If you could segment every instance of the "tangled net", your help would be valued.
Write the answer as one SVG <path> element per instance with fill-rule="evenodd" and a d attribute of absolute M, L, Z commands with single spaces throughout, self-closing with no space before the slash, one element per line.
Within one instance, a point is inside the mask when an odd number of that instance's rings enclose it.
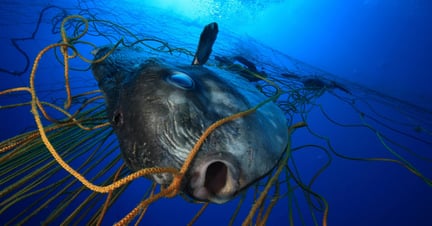
<path fill-rule="evenodd" d="M 118 146 L 105 114 L 105 108 L 102 95 L 95 85 L 84 86 L 76 80 L 90 81 L 90 51 L 100 46 L 92 43 L 112 43 L 115 47 L 140 45 L 151 56 L 177 56 L 180 62 L 189 62 L 194 54 L 185 48 L 177 48 L 162 39 L 135 33 L 112 21 L 99 19 L 88 10 L 82 10 L 71 16 L 63 8 L 48 6 L 41 11 L 37 25 L 31 37 L 11 40 L 16 49 L 24 55 L 28 63 L 30 59 L 17 42 L 34 39 L 45 13 L 51 10 L 60 12 L 52 18 L 52 33 L 60 36 L 60 41 L 45 47 L 36 56 L 28 80 L 30 85 L 11 88 L 0 91 L 0 98 L 15 97 L 18 102 L 0 106 L 0 112 L 7 112 L 15 109 L 30 108 L 37 128 L 6 139 L 0 143 L 0 214 L 2 221 L 8 224 L 24 224 L 38 219 L 44 223 L 78 224 L 83 223 L 100 225 L 109 213 L 118 212 L 123 195 L 133 191 L 128 187 L 135 183 L 143 197 L 142 201 L 116 218 L 118 225 L 128 224 L 135 219 L 135 224 L 139 224 L 150 207 L 164 202 L 164 198 L 177 198 L 180 194 L 180 184 L 191 162 L 208 135 L 223 124 L 252 113 L 267 101 L 275 101 L 286 114 L 290 128 L 288 145 L 282 159 L 272 172 L 253 186 L 238 199 L 238 205 L 232 209 L 229 224 L 235 224 L 240 220 L 243 225 L 263 225 L 268 222 L 274 207 L 284 205 L 288 210 L 287 221 L 293 226 L 297 221 L 305 225 L 327 225 L 330 206 L 324 197 L 314 191 L 313 185 L 330 166 L 334 157 L 349 160 L 371 162 L 390 162 L 400 165 L 432 187 L 430 176 L 421 172 L 430 172 L 431 150 L 431 112 L 345 82 L 341 82 L 321 71 L 306 66 L 300 62 L 276 52 L 257 51 L 263 47 L 255 44 L 230 55 L 247 53 L 251 60 L 265 69 L 266 79 L 260 73 L 238 65 L 221 65 L 215 60 L 210 60 L 208 65 L 260 77 L 255 86 L 269 97 L 266 101 L 246 111 L 238 113 L 215 122 L 200 137 L 180 170 L 168 168 L 149 168 L 132 173 L 124 165 L 119 153 Z M 330 127 L 368 131 L 387 153 L 380 157 L 357 157 L 337 151 L 333 140 L 315 126 L 317 118 L 326 122 Z M 59 68 L 63 69 L 63 81 L 55 87 L 45 87 L 44 81 L 36 79 L 44 57 L 53 52 L 52 58 Z M 310 178 L 302 176 L 295 154 L 308 151 L 324 153 L 326 157 Z M 175 179 L 169 186 L 164 187 L 141 180 L 142 176 L 161 172 L 173 174 Z M 357 117 L 348 121 L 340 121 L 333 117 L 326 104 L 335 100 L 343 109 Z M 296 213 L 300 208 L 298 194 L 302 195 L 310 209 L 307 215 Z M 205 202 L 190 219 L 190 226 L 197 220 L 210 204 Z M 19 76 L 24 76 L 30 66 L 26 66 L 20 71 L 1 68 L 1 72 Z M 304 143 L 296 142 L 295 132 L 298 128 L 296 134 L 308 138 Z M 403 116 L 407 121 L 395 121 L 396 114 Z M 184 197 L 192 206 L 198 206 L 195 202 Z M 224 51 L 214 50 L 215 54 L 229 54 Z M 420 144 L 425 151 L 415 150 Z M 407 139 L 414 144 L 406 144 L 403 139 Z M 430 163 L 426 167 L 416 162 Z M 59 97 L 58 93 L 65 93 L 65 97 Z M 241 207 L 250 206 L 246 212 Z M 102 61 L 109 53 L 97 61 Z M 2 216 L 14 216 L 7 219 Z M 43 94 L 44 89 L 50 93 Z"/>

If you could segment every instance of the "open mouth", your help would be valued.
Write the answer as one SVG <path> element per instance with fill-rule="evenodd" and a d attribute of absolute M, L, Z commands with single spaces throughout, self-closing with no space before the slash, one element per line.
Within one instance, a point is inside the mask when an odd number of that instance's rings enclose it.
<path fill-rule="evenodd" d="M 192 175 L 188 185 L 188 194 L 194 198 L 199 200 L 208 201 L 216 203 L 223 203 L 229 200 L 235 195 L 239 189 L 238 179 L 239 181 L 239 171 L 233 164 L 228 161 L 224 160 L 213 160 L 203 164 L 195 168 L 191 175 Z"/>

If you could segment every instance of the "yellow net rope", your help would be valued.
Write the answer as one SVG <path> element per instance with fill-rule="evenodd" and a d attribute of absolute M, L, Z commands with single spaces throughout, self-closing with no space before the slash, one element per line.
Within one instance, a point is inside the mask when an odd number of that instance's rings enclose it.
<path fill-rule="evenodd" d="M 0 175 L 5 186 L 0 191 L 0 215 L 27 197 L 45 194 L 56 194 L 51 197 L 45 197 L 44 201 L 37 201 L 12 218 L 9 223 L 24 224 L 30 218 L 48 207 L 52 202 L 69 193 L 79 193 L 88 190 L 94 191 L 78 206 L 70 212 L 64 210 L 73 202 L 65 201 L 48 216 L 45 223 L 50 223 L 63 212 L 71 213 L 62 223 L 66 224 L 87 214 L 93 217 L 86 223 L 100 225 L 108 210 L 127 188 L 130 183 L 138 178 L 157 173 L 171 173 L 174 179 L 170 186 L 158 188 L 155 184 L 151 186 L 141 202 L 116 224 L 121 225 L 128 224 L 139 215 L 136 224 L 141 221 L 148 207 L 163 198 L 171 198 L 179 195 L 182 181 L 185 174 L 201 146 L 208 136 L 222 125 L 255 112 L 259 108 L 268 102 L 278 99 L 277 103 L 287 115 L 289 126 L 289 142 L 282 159 L 271 174 L 255 184 L 256 195 L 248 212 L 243 221 L 243 225 L 265 225 L 272 211 L 283 198 L 287 199 L 289 225 L 295 225 L 294 213 L 293 209 L 299 209 L 298 199 L 294 193 L 300 191 L 310 208 L 310 216 L 313 225 L 326 225 L 329 214 L 329 204 L 325 198 L 311 189 L 317 179 L 330 165 L 334 156 L 344 160 L 397 163 L 432 187 L 432 182 L 428 174 L 424 174 L 412 160 L 406 157 L 406 153 L 431 164 L 431 159 L 417 152 L 411 147 L 405 147 L 378 129 L 377 125 L 415 140 L 430 148 L 432 144 L 428 140 L 432 134 L 428 122 L 418 123 L 415 129 L 420 135 L 416 136 L 398 131 L 387 125 L 400 123 L 389 116 L 376 114 L 377 121 L 356 105 L 360 102 L 367 104 L 367 100 L 356 96 L 340 86 L 352 99 L 337 94 L 334 90 L 337 85 L 327 81 L 327 85 L 323 85 L 316 81 L 313 85 L 292 75 L 295 79 L 283 82 L 280 78 L 265 78 L 254 72 L 231 65 L 222 68 L 230 71 L 241 72 L 260 78 L 262 82 L 257 86 L 269 99 L 247 110 L 216 121 L 206 129 L 197 141 L 180 169 L 168 168 L 148 168 L 132 173 L 120 166 L 108 179 L 97 181 L 99 174 L 90 179 L 88 166 L 103 165 L 103 160 L 112 153 L 116 156 L 100 174 L 106 174 L 117 165 L 124 165 L 118 155 L 118 148 L 115 144 L 109 147 L 110 151 L 101 151 L 112 133 L 104 111 L 99 90 L 89 90 L 73 97 L 70 81 L 70 72 L 74 69 L 69 62 L 75 59 L 80 59 L 88 64 L 95 63 L 79 51 L 77 46 L 82 44 L 97 48 L 94 44 L 82 40 L 95 24 L 108 25 L 123 35 L 111 34 L 117 37 L 125 36 L 133 37 L 135 41 L 126 41 L 122 38 L 115 42 L 112 49 L 95 62 L 104 61 L 119 45 L 130 46 L 141 43 L 152 51 L 185 54 L 191 56 L 190 52 L 184 49 L 171 47 L 165 42 L 150 38 L 139 38 L 119 25 L 109 21 L 97 19 L 93 17 L 87 19 L 79 14 L 65 17 L 60 26 L 60 42 L 46 46 L 36 56 L 30 74 L 28 86 L 18 87 L 0 91 L 0 96 L 24 93 L 32 98 L 28 101 L 4 106 L 0 106 L 0 110 L 22 107 L 30 107 L 37 129 L 33 131 L 20 134 L 0 143 Z M 323 115 L 324 120 L 342 128 L 360 128 L 370 131 L 390 157 L 356 157 L 337 151 L 330 137 L 324 136 L 311 126 L 309 115 L 313 108 Z M 42 59 L 47 53 L 59 51 L 60 55 L 55 57 L 63 66 L 65 101 L 62 107 L 58 105 L 41 99 L 36 77 Z M 321 151 L 327 159 L 308 182 L 303 181 L 292 154 L 308 148 Z M 328 110 L 315 100 L 328 92 L 339 101 L 350 106 L 359 117 L 359 123 L 343 123 L 334 119 L 328 114 Z M 325 144 L 311 144 L 293 147 L 291 137 L 295 130 L 300 127 Z M 45 186 L 40 186 L 59 171 L 59 166 L 70 174 L 65 178 Z M 95 212 L 90 212 L 99 193 L 108 193 L 105 203 Z M 231 217 L 230 225 L 234 224 L 242 206 L 246 205 L 245 195 L 239 198 L 239 202 Z M 206 202 L 189 223 L 193 224 L 210 207 Z M 79 166 L 72 165 L 79 156 L 88 156 Z M 397 112 L 412 120 L 412 114 L 398 108 Z M 71 192 L 75 181 L 79 181 L 83 186 Z M 147 43 L 147 41 L 159 43 L 159 48 Z M 87 98 L 81 103 L 73 103 L 82 97 Z M 77 196 L 71 194 L 67 199 L 74 200 Z M 56 119 L 55 114 L 62 115 L 62 120 Z M 374 107 L 368 106 L 369 110 L 375 113 Z M 287 187 L 287 191 L 281 191 L 283 185 Z M 406 123 L 405 127 L 410 127 L 414 124 Z M 43 123 L 47 121 L 51 122 L 48 126 Z M 402 154 L 396 150 L 403 149 Z M 73 35 L 67 35 L 72 31 Z"/>
<path fill-rule="evenodd" d="M 274 83 L 267 81 L 278 90 L 275 95 L 271 97 L 254 107 L 245 111 L 226 117 L 215 122 L 207 128 L 194 145 L 187 158 L 179 170 L 172 168 L 146 168 L 133 173 L 115 181 L 108 185 L 102 186 L 97 185 L 88 180 L 80 173 L 66 162 L 57 151 L 48 137 L 47 131 L 52 130 L 43 125 L 40 113 L 47 119 L 53 120 L 45 110 L 44 105 L 49 106 L 62 113 L 70 119 L 70 125 L 77 125 L 82 129 L 91 131 L 99 128 L 108 126 L 110 123 L 104 123 L 90 127 L 84 126 L 72 116 L 77 114 L 70 114 L 66 111 L 71 107 L 72 99 L 71 90 L 69 82 L 69 60 L 78 57 L 89 64 L 101 62 L 109 56 L 121 42 L 121 39 L 106 55 L 95 61 L 90 60 L 81 55 L 75 47 L 80 38 L 84 37 L 88 29 L 88 20 L 79 15 L 73 15 L 65 18 L 61 25 L 61 42 L 49 45 L 40 51 L 35 58 L 30 74 L 29 87 L 21 87 L 10 89 L 0 92 L 0 96 L 16 92 L 26 92 L 30 93 L 31 97 L 30 105 L 34 120 L 37 126 L 38 134 L 34 134 L 33 137 L 40 137 L 43 143 L 57 163 L 65 170 L 83 184 L 87 188 L 95 192 L 104 193 L 111 193 L 116 189 L 142 176 L 160 173 L 170 173 L 174 175 L 174 180 L 168 187 L 144 200 L 126 216 L 115 225 L 125 225 L 138 215 L 140 211 L 159 199 L 166 197 L 173 197 L 177 195 L 181 192 L 181 184 L 184 176 L 203 143 L 212 132 L 225 123 L 229 122 L 253 113 L 259 108 L 270 101 L 274 101 L 280 96 L 280 91 Z M 38 67 L 43 56 L 49 51 L 59 47 L 63 58 L 64 69 L 65 89 L 67 98 L 63 108 L 47 103 L 42 104 L 37 95 L 35 82 Z M 67 36 L 65 25 L 68 21 L 75 19 L 79 19 L 84 25 L 84 29 L 78 34 L 72 37 Z M 274 176 L 259 200 L 251 211 L 249 216 L 245 221 L 244 225 L 250 224 L 251 218 L 256 211 L 257 206 L 261 206 L 271 185 L 275 183 L 283 167 L 279 167 L 278 171 Z M 9 145 L 1 147 L 1 152 L 5 152 L 14 148 L 22 142 L 11 142 Z M 302 126 L 301 124 L 291 128 L 296 128 Z M 282 164 L 286 164 L 287 157 Z M 72 50 L 72 55 L 69 54 L 69 50 Z M 114 177 L 117 178 L 118 174 Z M 266 79 L 261 77 L 265 81 Z"/>

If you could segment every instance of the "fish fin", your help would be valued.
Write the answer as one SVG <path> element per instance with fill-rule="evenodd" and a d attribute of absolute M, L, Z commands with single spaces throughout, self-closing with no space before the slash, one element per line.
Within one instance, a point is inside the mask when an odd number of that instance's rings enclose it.
<path fill-rule="evenodd" d="M 218 24 L 215 22 L 213 22 L 204 27 L 204 28 L 200 36 L 199 44 L 193 60 L 192 65 L 202 65 L 206 63 L 211 53 L 212 49 L 212 47 L 216 39 L 218 31 Z"/>

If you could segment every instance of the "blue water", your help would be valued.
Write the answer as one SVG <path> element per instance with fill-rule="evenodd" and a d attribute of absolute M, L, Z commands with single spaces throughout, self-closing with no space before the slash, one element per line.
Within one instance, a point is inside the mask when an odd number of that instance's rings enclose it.
<path fill-rule="evenodd" d="M 152 4 L 189 19 L 203 23 L 214 20 L 221 23 L 230 29 L 247 35 L 259 40 L 264 43 L 289 55 L 332 73 L 400 98 L 421 103 L 430 107 L 432 97 L 429 87 L 430 76 L 432 72 L 430 61 L 432 57 L 432 38 L 430 10 L 432 6 L 432 2 L 424 0 L 414 1 L 364 0 L 345 1 L 341 0 L 321 1 L 304 1 L 300 0 L 280 1 L 203 1 L 199 4 L 195 4 L 190 1 L 156 1 Z M 191 2 L 189 6 L 183 2 Z"/>
<path fill-rule="evenodd" d="M 0 68 L 19 71 L 25 66 L 25 59 L 10 42 L 11 38 L 31 36 L 41 9 L 49 4 L 59 6 L 75 13 L 79 7 L 93 9 L 104 16 L 130 25 L 133 31 L 165 38 L 172 43 L 194 50 L 202 26 L 213 21 L 218 21 L 221 33 L 216 42 L 214 53 L 237 53 L 262 54 L 255 51 L 256 43 L 262 43 L 267 49 L 273 49 L 307 64 L 330 73 L 334 79 L 360 85 L 362 92 L 373 90 L 386 96 L 403 100 L 401 107 L 412 106 L 428 110 L 417 117 L 430 119 L 432 104 L 431 77 L 432 41 L 432 2 L 426 0 L 396 1 L 389 0 L 317 1 L 286 0 L 262 1 L 257 0 L 199 1 L 135 1 L 129 0 L 118 3 L 107 1 L 52 1 L 4 1 L 0 2 Z M 379 162 L 369 163 L 345 160 L 334 157 L 331 165 L 314 184 L 314 190 L 327 199 L 330 205 L 328 225 L 431 225 L 430 206 L 432 199 L 432 188 L 404 168 L 395 164 Z M 350 156 L 389 157 L 374 134 L 359 130 L 350 131 L 344 128 L 329 129 L 332 124 L 315 110 L 311 112 L 308 124 L 319 132 L 331 138 L 336 149 Z M 200 207 L 178 198 L 172 202 L 164 200 L 153 205 L 144 219 L 143 225 L 185 225 Z M 0 140 L 5 139 L 35 127 L 28 108 L 0 112 Z M 21 47 L 28 55 L 31 63 L 39 51 L 47 45 L 59 41 L 59 35 L 52 35 L 50 25 L 55 11 L 48 13 L 34 39 L 19 42 Z M 293 156 L 303 178 L 310 178 L 325 161 L 326 155 L 316 149 Z M 198 221 L 196 225 L 219 225 L 227 223 L 237 202 L 233 201 L 223 205 L 215 205 Z M 324 95 L 320 101 L 333 116 L 344 122 L 356 121 L 359 117 L 344 105 Z M 121 198 L 121 213 L 111 212 L 106 216 L 106 226 L 120 219 L 142 198 L 143 193 L 129 193 Z M 42 86 L 62 86 L 62 70 L 50 68 L 51 53 L 39 69 L 47 73 Z M 0 90 L 27 85 L 28 71 L 19 77 L 0 72 Z M 287 216 L 288 206 L 281 201 L 273 212 L 267 225 L 289 225 Z M 400 135 L 392 134 L 392 139 L 400 141 L 416 151 L 431 157 L 432 148 L 430 144 L 421 145 Z M 376 107 L 392 120 L 403 121 L 407 119 L 394 107 L 400 105 L 398 101 L 387 108 Z M 28 95 L 24 94 L 0 99 L 2 105 L 28 100 Z M 306 131 L 299 131 L 293 138 L 294 143 L 308 143 L 310 136 Z M 78 80 L 84 87 L 97 87 L 89 71 L 89 76 Z M 430 162 L 416 164 L 430 178 Z M 46 89 L 41 92 L 45 97 L 54 99 L 57 94 L 55 90 Z M 135 190 L 148 185 L 142 181 L 134 185 Z M 263 58 L 275 60 L 266 51 Z M 307 210 L 307 205 L 302 201 L 299 208 Z M 306 217 L 306 225 L 312 225 L 310 218 Z M 391 121 L 384 121 L 384 125 L 392 125 Z M 379 130 L 385 126 L 373 124 Z M 417 135 L 429 140 L 431 136 Z M 10 217 L 2 215 L 0 221 Z M 89 40 L 100 41 L 96 36 Z M 301 199 L 301 193 L 296 193 Z"/>

